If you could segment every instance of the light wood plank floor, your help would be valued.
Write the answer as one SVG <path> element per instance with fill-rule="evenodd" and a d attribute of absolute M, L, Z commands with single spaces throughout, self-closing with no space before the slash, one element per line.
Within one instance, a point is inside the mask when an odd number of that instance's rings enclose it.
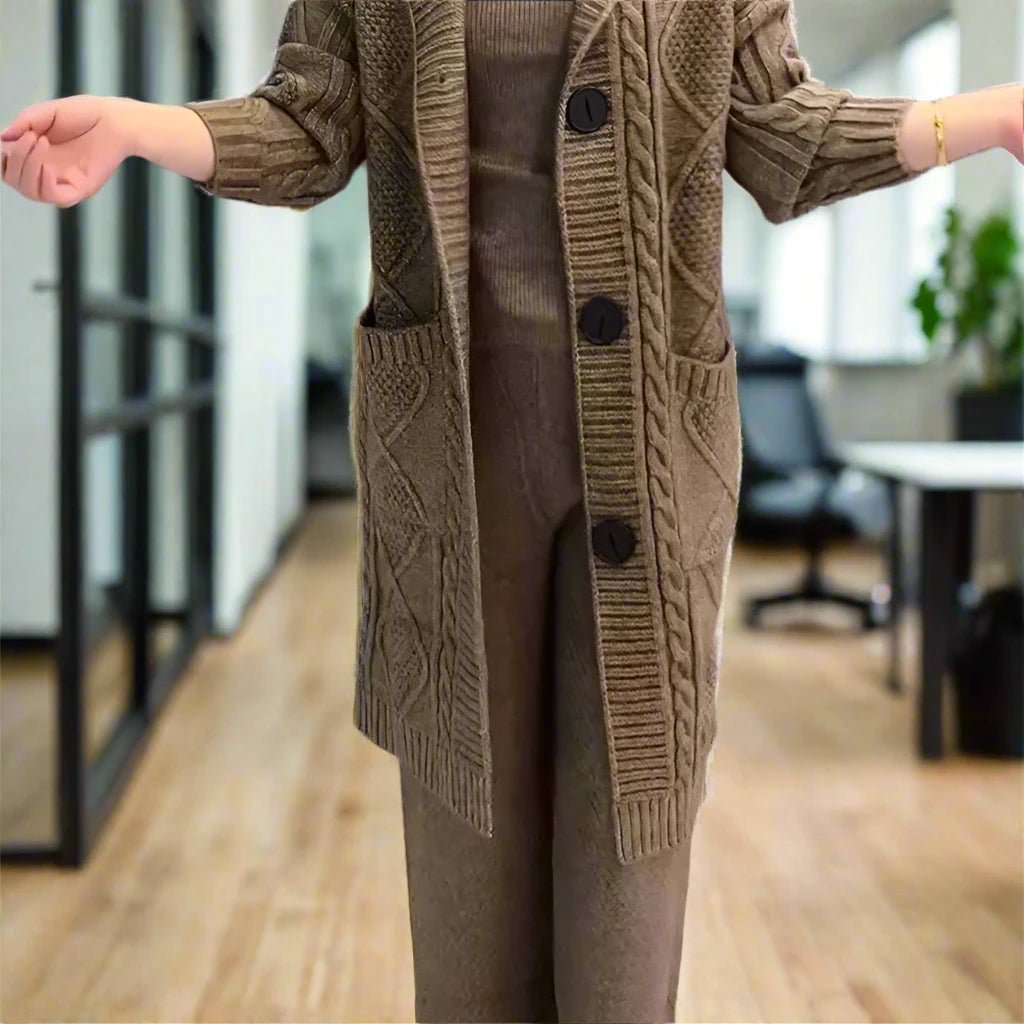
<path fill-rule="evenodd" d="M 355 510 L 348 504 L 320 507 L 233 641 L 207 645 L 173 698 L 144 759 L 89 867 L 81 873 L 15 868 L 3 871 L 3 1021 L 410 1021 L 412 979 L 396 766 L 357 736 L 351 724 Z M 813 632 L 746 633 L 731 624 L 712 790 L 696 839 L 679 1009 L 688 1021 L 1022 1021 L 1022 777 L 1020 766 L 960 759 L 924 766 L 913 758 L 910 700 L 890 696 L 880 687 L 883 638 Z M 786 581 L 795 560 L 740 552 L 733 575 L 732 596 Z M 847 580 L 872 580 L 877 566 L 853 552 L 833 560 L 834 571 Z"/>
<path fill-rule="evenodd" d="M 6 651 L 0 652 L 0 838 L 5 846 L 51 846 L 56 842 L 57 826 L 58 715 L 56 654 L 43 651 Z M 123 623 L 114 619 L 91 649 L 84 673 L 84 715 L 86 756 L 92 761 L 100 756 L 132 702 L 132 654 L 130 638 Z M 153 653 L 157 665 L 173 653 L 181 641 L 181 627 L 175 622 L 154 623 L 152 635 Z"/>

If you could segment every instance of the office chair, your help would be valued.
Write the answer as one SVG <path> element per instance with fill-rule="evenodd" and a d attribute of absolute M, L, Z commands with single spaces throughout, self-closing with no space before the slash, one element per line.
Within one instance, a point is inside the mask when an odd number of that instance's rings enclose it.
<path fill-rule="evenodd" d="M 749 598 L 744 604 L 744 620 L 750 628 L 759 625 L 764 609 L 795 604 L 834 604 L 858 612 L 864 629 L 872 629 L 884 623 L 888 606 L 868 595 L 854 594 L 830 584 L 822 574 L 822 552 L 831 541 L 857 536 L 862 518 L 854 504 L 860 499 L 838 487 L 843 464 L 829 454 L 807 382 L 807 360 L 783 348 L 761 345 L 738 350 L 739 397 L 743 435 L 743 480 L 740 496 L 738 532 L 741 538 L 800 543 L 809 558 L 803 578 L 794 589 Z"/>

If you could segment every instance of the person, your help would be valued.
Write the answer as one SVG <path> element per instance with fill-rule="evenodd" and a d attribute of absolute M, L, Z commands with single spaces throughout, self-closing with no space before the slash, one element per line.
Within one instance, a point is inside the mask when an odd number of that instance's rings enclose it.
<path fill-rule="evenodd" d="M 739 458 L 735 365 L 720 281 L 722 177 L 727 170 L 776 223 L 996 146 L 1024 161 L 1024 90 L 1017 84 L 933 101 L 860 98 L 817 81 L 797 52 L 792 0 L 357 0 L 298 0 L 289 7 L 272 72 L 249 96 L 172 107 L 87 95 L 29 106 L 2 133 L 4 182 L 28 198 L 68 208 L 96 193 L 130 155 L 190 177 L 213 196 L 306 209 L 340 191 L 360 163 L 367 162 L 374 274 L 371 302 L 358 325 L 353 417 L 361 519 L 356 721 L 364 733 L 400 758 L 418 1019 L 453 1021 L 669 1021 L 674 1015 L 693 822 L 704 799 L 715 717 L 723 593 L 735 520 Z"/>

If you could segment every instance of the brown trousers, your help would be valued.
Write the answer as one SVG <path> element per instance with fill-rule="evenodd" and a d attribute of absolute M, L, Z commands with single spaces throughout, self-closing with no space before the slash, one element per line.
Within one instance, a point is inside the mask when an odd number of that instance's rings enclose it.
<path fill-rule="evenodd" d="M 418 1021 L 662 1022 L 674 1020 L 690 852 L 684 847 L 631 866 L 620 865 L 615 851 L 610 777 L 597 658 L 569 362 L 564 351 L 508 345 L 473 348 L 473 416 L 483 576 L 482 580 L 494 773 L 494 837 L 487 840 L 454 816 L 406 772 L 402 784 Z"/>

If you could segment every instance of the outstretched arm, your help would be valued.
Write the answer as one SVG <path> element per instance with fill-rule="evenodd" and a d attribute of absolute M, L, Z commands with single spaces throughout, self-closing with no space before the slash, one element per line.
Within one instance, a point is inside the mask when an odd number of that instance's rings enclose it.
<path fill-rule="evenodd" d="M 903 98 L 869 99 L 829 87 L 813 78 L 797 47 L 792 0 L 735 0 L 735 58 L 727 141 L 727 168 L 736 180 L 753 195 L 770 221 L 779 223 L 844 198 L 907 181 L 939 162 L 932 104 Z M 948 157 L 951 161 L 981 150 L 1004 146 L 1024 159 L 1024 87 L 1008 86 L 943 100 L 940 105 L 945 124 Z"/>
<path fill-rule="evenodd" d="M 75 205 L 99 191 L 127 156 L 140 156 L 160 166 L 195 180 L 204 180 L 214 173 L 214 146 L 209 132 L 195 114 L 181 106 L 162 106 L 122 98 L 81 95 L 36 104 L 22 110 L 2 134 L 2 181 L 33 200 L 65 207 Z"/>
<path fill-rule="evenodd" d="M 280 40 L 273 73 L 247 97 L 166 107 L 115 97 L 77 96 L 37 104 L 22 111 L 0 136 L 3 181 L 31 199 L 63 206 L 74 205 L 98 191 L 127 156 L 138 156 L 194 180 L 211 194 L 269 205 L 309 207 L 341 190 L 363 156 L 362 120 L 357 80 L 352 0 L 295 0 L 289 9 Z"/>

